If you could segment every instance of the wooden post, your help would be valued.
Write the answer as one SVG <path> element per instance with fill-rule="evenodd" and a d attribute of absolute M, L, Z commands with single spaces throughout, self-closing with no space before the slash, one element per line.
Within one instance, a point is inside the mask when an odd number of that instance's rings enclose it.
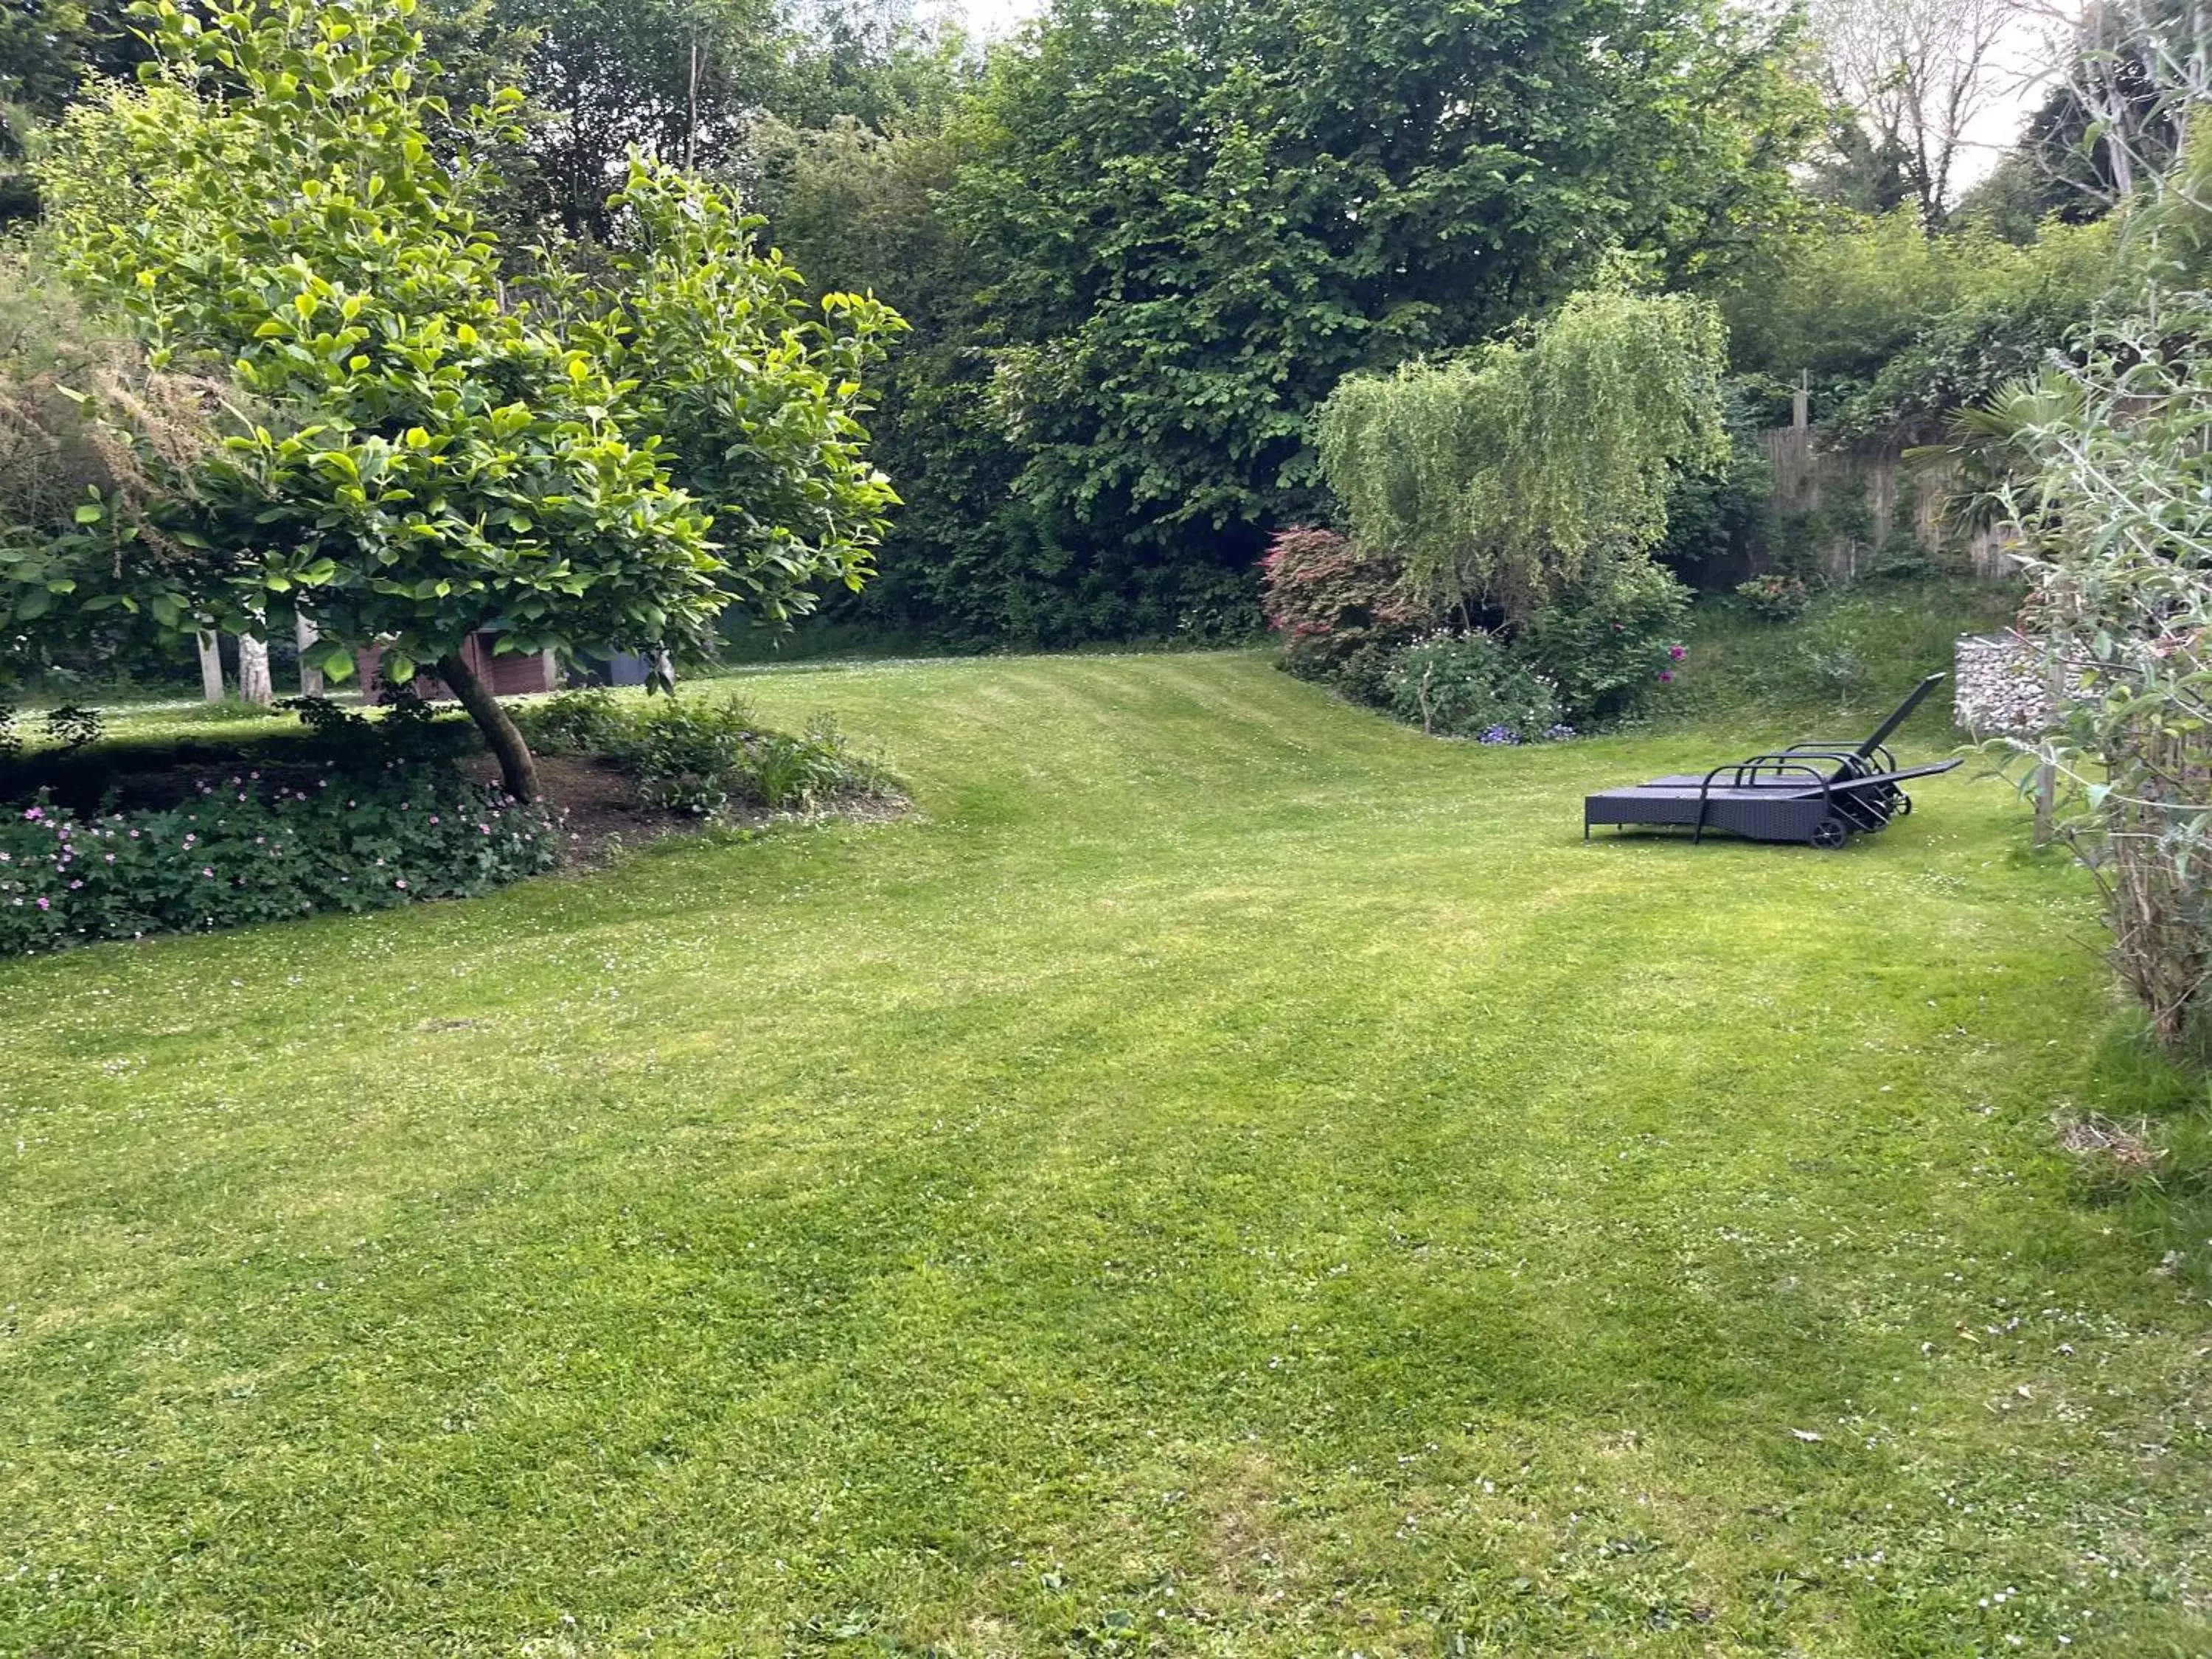
<path fill-rule="evenodd" d="M 300 676 L 301 695 L 308 697 L 321 696 L 325 690 L 325 680 L 321 671 L 308 665 L 307 653 L 319 641 L 319 635 L 315 625 L 304 612 L 295 612 L 295 639 L 300 655 Z"/>
<path fill-rule="evenodd" d="M 238 638 L 239 682 L 240 700 L 264 707 L 271 705 L 274 700 L 266 641 L 241 634 Z"/>
<path fill-rule="evenodd" d="M 225 681 L 221 656 L 219 638 L 215 633 L 204 631 L 198 635 L 198 647 L 205 702 L 222 702 L 225 695 Z"/>
<path fill-rule="evenodd" d="M 2038 848 L 2048 845 L 2055 837 L 2055 815 L 2057 795 L 2057 767 L 2048 760 L 2038 765 L 2035 780 L 2033 843 Z M 2067 701 L 2067 674 L 2054 650 L 2045 665 L 2049 700 L 2045 728 L 2048 732 L 2064 721 Z"/>
<path fill-rule="evenodd" d="M 1793 429 L 1801 432 L 1806 431 L 1809 425 L 1809 371 L 1801 371 L 1801 386 L 1792 392 L 1792 402 Z"/>

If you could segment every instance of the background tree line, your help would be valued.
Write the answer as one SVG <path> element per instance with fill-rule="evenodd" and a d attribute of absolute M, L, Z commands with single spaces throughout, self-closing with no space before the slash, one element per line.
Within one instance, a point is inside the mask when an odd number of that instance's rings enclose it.
<path fill-rule="evenodd" d="M 2108 213 L 2178 149 L 2193 101 L 2188 14 L 2177 0 L 2113 0 L 2044 30 L 2046 92 L 2018 149 L 1971 192 L 1958 190 L 1973 118 L 2007 89 L 2000 37 L 2038 21 L 2014 0 L 1826 0 L 1810 12 L 1751 0 L 1396 0 L 1381 10 L 1339 0 L 1061 0 L 1012 40 L 983 48 L 947 17 L 866 0 L 434 0 L 419 17 L 454 110 L 495 83 L 522 87 L 532 117 L 496 159 L 501 246 L 556 246 L 584 268 L 611 240 L 610 207 L 632 150 L 696 169 L 744 200 L 816 292 L 874 291 L 912 325 L 874 395 L 873 452 L 904 499 L 867 586 L 829 605 L 828 619 L 956 647 L 1247 634 L 1259 623 L 1257 561 L 1275 531 L 1331 512 L 1318 472 L 1315 413 L 1346 377 L 1462 355 L 1530 326 L 1605 269 L 1717 302 L 1731 324 L 1735 461 L 1682 474 L 1663 556 L 1687 566 L 1741 532 L 1759 485 L 1743 433 L 1780 415 L 1789 384 L 1809 371 L 1820 410 L 1859 435 L 1933 437 L 1948 416 L 2063 343 L 2109 286 Z M 38 206 L 22 165 L 91 78 L 126 75 L 147 52 L 118 0 L 17 0 L 0 10 L 0 100 L 9 111 L 0 203 L 27 222 Z"/>

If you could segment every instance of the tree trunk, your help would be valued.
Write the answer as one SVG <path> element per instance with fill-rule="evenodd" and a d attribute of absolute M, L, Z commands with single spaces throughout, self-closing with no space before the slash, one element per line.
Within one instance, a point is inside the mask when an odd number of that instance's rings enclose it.
<path fill-rule="evenodd" d="M 266 641 L 241 634 L 238 638 L 239 680 L 240 698 L 244 702 L 265 707 L 271 705 L 274 700 Z"/>
<path fill-rule="evenodd" d="M 219 703 L 225 696 L 225 683 L 218 636 L 214 633 L 203 631 L 198 636 L 198 647 L 202 674 L 204 701 Z"/>
<path fill-rule="evenodd" d="M 300 672 L 301 692 L 303 696 L 323 696 L 325 689 L 324 676 L 319 669 L 310 665 L 307 658 L 309 648 L 319 641 L 319 633 L 314 623 L 303 612 L 295 612 L 295 638 L 300 654 Z"/>
<path fill-rule="evenodd" d="M 441 657 L 435 666 L 439 677 L 470 714 L 500 765 L 503 783 L 508 793 L 525 802 L 537 799 L 538 786 L 534 759 L 522 734 L 503 707 L 460 653 Z"/>

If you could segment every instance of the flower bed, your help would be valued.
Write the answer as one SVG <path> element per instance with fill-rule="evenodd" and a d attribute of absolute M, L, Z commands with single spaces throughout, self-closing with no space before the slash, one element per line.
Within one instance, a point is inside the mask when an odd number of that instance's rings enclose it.
<path fill-rule="evenodd" d="M 42 797 L 0 819 L 0 956 L 25 954 L 94 940 L 218 928 L 330 910 L 362 911 L 427 898 L 472 896 L 552 866 L 559 857 L 558 828 L 550 812 L 462 778 L 447 767 L 395 766 L 366 777 L 331 769 L 288 769 L 267 777 L 252 769 L 200 779 L 181 805 L 157 809 L 80 814 Z"/>

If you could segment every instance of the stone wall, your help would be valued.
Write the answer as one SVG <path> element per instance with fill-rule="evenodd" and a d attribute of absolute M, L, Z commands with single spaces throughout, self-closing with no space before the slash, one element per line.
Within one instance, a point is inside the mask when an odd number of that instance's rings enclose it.
<path fill-rule="evenodd" d="M 1957 725 L 1978 736 L 2045 732 L 2057 723 L 2058 705 L 2051 665 L 2035 642 L 2017 631 L 1960 636 L 1957 641 L 1954 683 Z M 2070 691 L 2079 684 L 2077 672 L 2065 676 Z"/>
<path fill-rule="evenodd" d="M 1962 557 L 1976 574 L 1988 579 L 2008 575 L 2013 568 L 2002 532 L 1989 528 L 1962 535 L 1946 523 L 1943 510 L 1954 483 L 1951 474 L 1940 466 L 1905 462 L 1898 447 L 1861 451 L 1832 449 L 1821 443 L 1819 428 L 1788 427 L 1768 429 L 1759 435 L 1771 478 L 1771 498 L 1778 514 L 1812 524 L 1814 544 L 1809 550 L 1821 574 L 1833 582 L 1856 580 L 1894 536 L 1908 537 L 1929 554 Z"/>

